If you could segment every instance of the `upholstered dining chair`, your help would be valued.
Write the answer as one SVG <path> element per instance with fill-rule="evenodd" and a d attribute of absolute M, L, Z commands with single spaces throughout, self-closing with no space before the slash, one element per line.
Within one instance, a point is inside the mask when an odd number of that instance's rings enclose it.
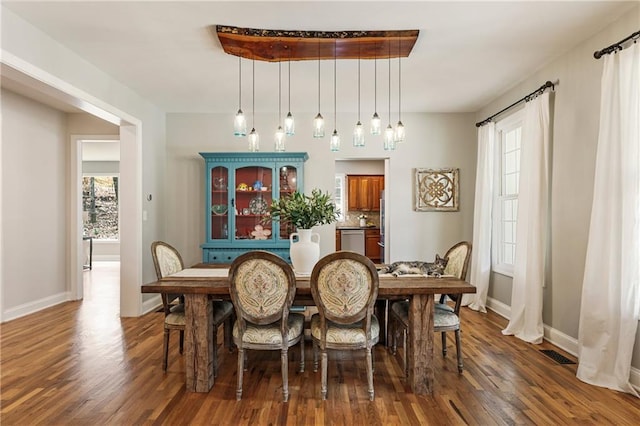
<path fill-rule="evenodd" d="M 459 373 L 463 373 L 463 364 L 461 346 L 460 313 L 462 294 L 442 294 L 438 303 L 434 307 L 434 331 L 441 333 L 443 357 L 447 354 L 446 331 L 455 331 L 458 369 Z M 448 261 L 443 274 L 456 277 L 465 281 L 471 257 L 472 244 L 463 240 L 450 248 L 444 256 Z M 409 301 L 394 302 L 391 306 L 390 314 L 393 331 L 393 354 L 396 355 L 398 334 L 402 332 L 405 351 L 407 342 Z M 405 377 L 408 373 L 407 356 L 405 352 L 403 362 Z M 452 306 L 447 303 L 447 299 L 454 301 Z"/>
<path fill-rule="evenodd" d="M 300 341 L 300 372 L 304 372 L 304 315 L 290 312 L 296 289 L 296 279 L 292 267 L 277 255 L 264 251 L 249 251 L 234 259 L 229 270 L 230 294 L 236 313 L 236 319 L 233 329 L 233 338 L 238 350 L 238 364 L 236 398 L 241 401 L 245 354 L 245 350 L 281 350 L 281 370 L 283 386 L 283 401 L 288 401 L 289 394 L 288 385 L 288 349 Z"/>
<path fill-rule="evenodd" d="M 328 349 L 341 350 L 365 350 L 369 399 L 374 400 L 373 371 L 373 359 L 372 348 L 378 342 L 380 329 L 377 318 L 373 313 L 379 286 L 379 280 L 376 268 L 372 261 L 364 256 L 350 251 L 339 251 L 322 257 L 314 267 L 310 279 L 312 295 L 319 312 L 313 315 L 311 321 L 311 331 L 314 347 L 314 371 L 317 371 L 317 348 L 321 350 L 321 396 L 324 401 L 327 396 Z"/>
<path fill-rule="evenodd" d="M 162 293 L 162 298 L 164 313 L 163 371 L 167 371 L 170 330 L 178 330 L 180 335 L 179 348 L 181 355 L 183 352 L 185 321 L 184 298 L 181 294 L 166 294 Z M 160 241 L 154 241 L 151 246 L 152 256 L 155 268 L 156 274 L 158 281 L 162 278 L 178 272 L 184 268 L 183 260 L 179 252 L 168 243 Z M 227 301 L 213 301 L 214 317 L 213 321 L 214 327 L 214 376 L 217 375 L 218 364 L 217 355 L 217 337 L 218 329 L 221 324 L 226 323 L 226 328 L 230 330 L 233 311 L 233 307 L 231 303 Z"/>

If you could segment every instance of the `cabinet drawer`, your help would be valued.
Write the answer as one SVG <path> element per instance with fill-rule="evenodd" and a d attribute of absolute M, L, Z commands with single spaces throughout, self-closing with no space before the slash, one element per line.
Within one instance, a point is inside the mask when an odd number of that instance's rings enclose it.
<path fill-rule="evenodd" d="M 204 253 L 205 255 L 203 261 L 206 263 L 214 263 L 223 264 L 232 263 L 235 258 L 242 254 L 242 251 L 232 251 L 212 249 L 204 249 Z"/>
<path fill-rule="evenodd" d="M 238 256 L 252 249 L 230 249 L 226 248 L 222 249 L 208 248 L 203 248 L 203 263 L 226 264 L 231 264 Z M 254 250 L 263 250 L 268 251 L 277 255 L 289 263 L 291 263 L 289 248 L 257 248 Z"/>

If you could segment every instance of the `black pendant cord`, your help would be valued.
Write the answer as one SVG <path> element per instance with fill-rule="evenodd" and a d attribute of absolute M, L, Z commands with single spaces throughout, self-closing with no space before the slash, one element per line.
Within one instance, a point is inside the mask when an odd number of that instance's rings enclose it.
<path fill-rule="evenodd" d="M 531 93 L 518 100 L 510 105 L 480 122 L 476 123 L 476 127 L 480 127 L 492 121 L 495 117 L 517 105 L 523 102 L 527 102 L 532 99 L 541 94 L 548 88 L 554 89 L 555 85 L 551 81 L 547 81 L 540 87 Z"/>
<path fill-rule="evenodd" d="M 609 54 L 614 53 L 618 51 L 623 50 L 624 47 L 622 45 L 627 42 L 633 40 L 634 44 L 640 37 L 640 31 L 637 31 L 629 36 L 601 50 L 594 52 L 594 58 L 599 59 L 603 56 Z"/>

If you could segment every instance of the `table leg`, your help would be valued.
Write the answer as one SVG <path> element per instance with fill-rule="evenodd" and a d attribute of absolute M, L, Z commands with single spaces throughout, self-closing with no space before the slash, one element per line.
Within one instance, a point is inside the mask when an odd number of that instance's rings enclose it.
<path fill-rule="evenodd" d="M 186 375 L 186 390 L 196 392 L 209 392 L 214 383 L 213 318 L 213 305 L 207 294 L 185 294 L 185 342 L 184 355 Z"/>
<path fill-rule="evenodd" d="M 426 295 L 414 295 L 410 301 L 409 316 L 408 349 L 406 348 L 408 360 L 408 380 L 414 394 L 433 394 L 434 374 L 433 362 L 434 334 L 433 314 L 434 304 L 434 294 Z"/>

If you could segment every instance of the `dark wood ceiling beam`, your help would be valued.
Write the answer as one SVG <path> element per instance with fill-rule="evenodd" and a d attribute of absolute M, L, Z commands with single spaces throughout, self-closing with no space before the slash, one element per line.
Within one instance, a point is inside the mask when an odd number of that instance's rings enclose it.
<path fill-rule="evenodd" d="M 408 57 L 418 37 L 419 30 L 379 31 L 293 31 L 241 28 L 229 26 L 217 25 L 216 32 L 224 51 L 229 54 L 245 58 L 271 62 L 328 59 L 333 59 L 335 50 L 335 57 L 339 59 L 381 59 L 401 57 Z"/>

